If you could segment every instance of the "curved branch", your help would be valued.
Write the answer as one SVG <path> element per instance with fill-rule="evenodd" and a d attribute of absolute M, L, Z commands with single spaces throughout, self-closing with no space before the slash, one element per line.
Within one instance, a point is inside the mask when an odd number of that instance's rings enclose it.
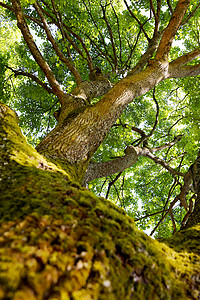
<path fill-rule="evenodd" d="M 124 156 L 105 162 L 101 163 L 92 163 L 89 165 L 85 175 L 84 181 L 84 185 L 85 184 L 97 178 L 105 177 L 116 173 L 120 173 L 124 170 L 132 166 L 137 160 L 137 154 L 133 146 L 131 149 L 130 147 L 130 151 L 127 150 Z"/>
<path fill-rule="evenodd" d="M 145 156 L 149 158 L 155 162 L 157 164 L 159 164 L 167 170 L 174 176 L 176 175 L 180 176 L 184 176 L 184 173 L 178 171 L 169 166 L 169 164 L 167 162 L 153 154 L 151 151 L 151 149 L 145 147 L 143 148 L 136 147 L 136 149 L 138 156 Z"/>
<path fill-rule="evenodd" d="M 138 158 L 138 156 L 144 156 L 149 158 L 155 162 L 157 164 L 159 164 L 167 170 L 174 176 L 176 175 L 180 176 L 184 176 L 185 175 L 181 172 L 176 170 L 170 167 L 168 163 L 160 158 L 154 155 L 152 152 L 167 148 L 173 145 L 179 140 L 180 140 L 181 136 L 177 136 L 174 140 L 174 141 L 165 145 L 152 149 L 147 148 L 145 147 L 141 148 L 139 147 L 135 147 L 131 145 L 126 148 L 124 152 L 125 152 L 125 156 L 119 157 L 116 158 L 106 162 L 100 163 L 92 163 L 89 165 L 85 175 L 84 181 L 84 185 L 89 182 L 97 178 L 105 177 L 116 173 L 121 172 L 135 164 Z"/>
<path fill-rule="evenodd" d="M 64 92 L 61 88 L 54 75 L 51 69 L 43 57 L 35 42 L 34 41 L 27 24 L 24 18 L 21 6 L 19 0 L 12 0 L 12 2 L 14 10 L 17 20 L 17 25 L 21 31 L 24 38 L 34 58 L 47 78 L 51 87 L 61 103 L 62 105 L 63 101 L 64 96 L 65 98 L 65 94 Z"/>
<path fill-rule="evenodd" d="M 33 5 L 41 19 L 42 22 L 48 39 L 52 45 L 53 48 L 60 59 L 63 63 L 67 66 L 74 76 L 77 85 L 81 83 L 82 81 L 82 79 L 79 73 L 76 68 L 71 61 L 66 58 L 66 57 L 62 52 L 56 42 L 52 35 L 47 23 L 41 10 L 39 5 L 37 1 L 33 4 Z"/>
<path fill-rule="evenodd" d="M 34 81 L 50 94 L 54 94 L 53 90 L 52 89 L 48 87 L 48 85 L 40 80 L 39 78 L 32 74 L 27 72 L 25 72 L 21 70 L 16 70 L 8 66 L 5 66 L 9 69 L 15 74 L 15 78 L 17 76 L 25 76 L 32 79 Z"/>

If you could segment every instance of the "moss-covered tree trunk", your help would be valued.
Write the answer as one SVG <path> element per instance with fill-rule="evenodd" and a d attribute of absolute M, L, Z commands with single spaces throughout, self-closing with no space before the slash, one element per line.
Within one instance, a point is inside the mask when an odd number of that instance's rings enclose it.
<path fill-rule="evenodd" d="M 196 222 L 195 227 L 191 227 L 178 233 L 164 243 L 159 242 L 152 239 L 136 228 L 132 219 L 125 215 L 123 211 L 105 199 L 97 197 L 72 180 L 74 165 L 65 165 L 58 161 L 50 161 L 42 156 L 34 149 L 27 144 L 17 124 L 18 119 L 15 113 L 5 105 L 0 105 L 0 182 L 1 192 L 0 213 L 1 217 L 0 256 L 0 299 L 28 299 L 32 300 L 49 299 L 80 299 L 153 299 L 199 299 L 200 281 L 199 249 L 200 245 L 200 224 Z"/>

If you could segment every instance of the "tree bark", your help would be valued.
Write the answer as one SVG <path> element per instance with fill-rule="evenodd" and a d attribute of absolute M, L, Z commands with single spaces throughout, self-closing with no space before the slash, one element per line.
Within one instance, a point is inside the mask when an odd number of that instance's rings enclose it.
<path fill-rule="evenodd" d="M 0 108 L 0 181 L 1 193 L 0 214 L 1 218 L 0 257 L 0 299 L 29 299 L 33 300 L 48 299 L 174 299 L 200 299 L 200 275 L 199 258 L 200 237 L 199 222 L 194 226 L 175 234 L 171 239 L 160 242 L 152 239 L 142 232 L 137 230 L 132 219 L 125 215 L 124 211 L 105 199 L 97 197 L 72 180 L 74 166 L 62 165 L 59 160 L 50 161 L 28 145 L 17 124 L 18 119 L 14 111 L 1 103 Z"/>
<path fill-rule="evenodd" d="M 120 115 L 125 107 L 137 97 L 144 94 L 150 90 L 161 81 L 166 78 L 166 68 L 168 68 L 168 63 L 159 63 L 155 61 L 151 64 L 143 71 L 136 75 L 130 76 L 120 81 L 113 87 L 106 94 L 95 106 L 85 107 L 85 110 L 80 112 L 77 111 L 73 118 L 68 117 L 60 122 L 57 126 L 37 147 L 38 151 L 44 154 L 55 158 L 59 157 L 65 159 L 71 163 L 81 164 L 82 167 L 83 162 L 88 162 L 91 157 L 97 149 L 108 133 L 111 127 Z"/>

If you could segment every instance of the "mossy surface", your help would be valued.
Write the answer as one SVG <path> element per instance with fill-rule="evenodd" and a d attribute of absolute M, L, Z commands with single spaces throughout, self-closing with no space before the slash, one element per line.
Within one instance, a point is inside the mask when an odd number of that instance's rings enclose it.
<path fill-rule="evenodd" d="M 0 299 L 8 299 L 21 300 L 25 299 L 36 300 L 44 299 L 55 300 L 90 300 L 153 299 L 199 299 L 200 281 L 199 251 L 196 237 L 197 227 L 195 227 L 191 238 L 189 231 L 179 234 L 178 239 L 174 236 L 171 240 L 166 241 L 171 247 L 152 239 L 136 228 L 132 219 L 125 215 L 124 211 L 105 199 L 96 197 L 90 192 L 71 181 L 71 177 L 66 171 L 54 165 L 38 154 L 33 148 L 19 147 L 20 140 L 11 132 L 18 132 L 14 129 L 9 133 L 4 123 L 1 128 L 0 138 L 3 146 L 1 150 L 1 198 L 0 210 L 1 218 L 0 241 Z M 15 123 L 16 117 L 9 111 L 4 111 L 3 116 L 12 119 L 13 124 L 12 128 L 17 128 Z M 188 245 L 194 241 L 194 252 Z M 180 246 L 184 239 L 185 248 Z M 21 140 L 21 134 L 19 130 L 18 135 Z M 23 143 L 27 143 L 24 138 Z"/>

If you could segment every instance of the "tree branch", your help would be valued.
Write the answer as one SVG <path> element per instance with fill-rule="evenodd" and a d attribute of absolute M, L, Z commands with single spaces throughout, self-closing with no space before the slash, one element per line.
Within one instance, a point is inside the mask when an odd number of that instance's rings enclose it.
<path fill-rule="evenodd" d="M 199 57 L 200 55 L 200 47 L 191 52 L 185 54 L 170 62 L 169 67 L 169 74 L 171 71 L 171 69 L 173 73 L 174 69 L 179 68 L 179 67 L 184 65 Z"/>
<path fill-rule="evenodd" d="M 110 182 L 109 182 L 107 191 L 106 196 L 105 198 L 108 199 L 108 194 L 109 196 L 110 189 L 118 179 L 121 175 L 122 173 L 123 172 L 119 172 L 115 178 Z"/>
<path fill-rule="evenodd" d="M 171 147 L 179 141 L 180 141 L 183 135 L 179 135 L 175 137 L 173 141 L 170 142 L 163 145 L 157 147 L 151 148 L 151 150 L 153 153 L 158 151 L 163 150 L 167 148 Z"/>
<path fill-rule="evenodd" d="M 158 123 L 159 110 L 159 106 L 157 101 L 155 97 L 155 87 L 153 90 L 153 99 L 156 105 L 156 115 L 154 125 L 152 129 L 148 135 L 145 134 L 141 139 L 139 143 L 138 142 L 138 146 L 142 144 L 141 143 L 148 140 L 152 135 L 155 130 Z"/>
<path fill-rule="evenodd" d="M 134 15 L 129 6 L 126 0 L 124 0 L 124 2 L 131 16 L 136 20 L 139 25 L 145 36 L 148 41 L 149 43 L 150 41 L 150 39 L 147 34 L 143 27 L 143 25 L 138 18 Z"/>
<path fill-rule="evenodd" d="M 173 10 L 170 0 L 167 0 L 168 7 L 171 14 L 173 14 Z"/>
<path fill-rule="evenodd" d="M 150 6 L 152 11 L 155 18 L 155 21 L 154 34 L 158 31 L 159 26 L 160 14 L 161 4 L 161 0 L 157 0 L 157 13 L 154 8 L 153 2 L 154 1 L 150 0 Z"/>
<path fill-rule="evenodd" d="M 176 226 L 176 225 L 173 212 L 171 207 L 170 211 L 169 211 L 173 226 L 174 230 L 173 229 L 173 234 L 177 231 Z"/>
<path fill-rule="evenodd" d="M 55 15 L 56 19 L 46 10 L 41 7 L 42 12 L 48 17 L 49 17 L 54 24 L 60 29 L 60 30 L 62 34 L 62 26 L 64 27 L 65 31 L 64 33 L 66 37 L 69 42 L 77 52 L 78 53 L 83 57 L 84 60 L 85 58 L 88 64 L 89 70 L 91 70 L 95 67 L 93 67 L 93 62 L 91 57 L 84 42 L 82 38 L 77 34 L 69 27 L 62 21 L 62 18 L 60 12 L 57 13 L 57 11 L 52 11 L 51 9 L 44 0 L 41 0 L 45 5 L 51 12 L 51 13 Z M 79 40 L 86 55 L 86 59 L 83 54 L 83 53 L 76 44 L 70 37 L 68 33 L 66 32 L 68 32 L 78 40 Z"/>
<path fill-rule="evenodd" d="M 105 162 L 101 163 L 90 163 L 86 172 L 84 180 L 84 184 L 85 184 L 97 178 L 105 177 L 116 173 L 120 173 L 134 164 L 137 160 L 137 154 L 134 148 L 130 148 L 130 150 L 125 150 L 125 155 L 121 157 Z"/>
<path fill-rule="evenodd" d="M 139 128 L 132 126 L 128 124 L 118 123 L 120 124 L 115 124 L 111 127 L 117 127 L 122 126 L 124 128 L 130 127 L 131 129 L 132 130 L 140 134 L 142 136 L 140 137 L 145 137 L 146 135 L 144 131 Z"/>
<path fill-rule="evenodd" d="M 26 14 L 23 14 L 25 18 L 29 19 L 36 23 L 42 28 L 44 28 L 39 19 L 32 17 Z M 14 12 L 14 8 L 12 6 L 5 4 L 1 2 L 0 1 L 0 6 L 1 6 L 13 12 Z"/>
<path fill-rule="evenodd" d="M 196 194 L 193 194 L 191 198 L 189 200 L 189 208 L 181 223 L 181 230 L 184 229 L 186 223 L 188 219 L 192 213 L 194 206 L 193 199 L 195 200 L 197 198 Z"/>
<path fill-rule="evenodd" d="M 168 210 L 166 212 L 162 217 L 153 230 L 151 231 L 150 235 L 151 237 L 162 222 L 170 212 L 171 210 L 174 206 L 178 200 L 176 197 L 170 204 L 170 206 Z"/>
<path fill-rule="evenodd" d="M 121 36 L 120 32 L 119 19 L 116 12 L 112 2 L 111 1 L 111 6 L 115 16 L 117 22 L 117 26 L 119 41 L 120 59 L 121 65 L 122 63 L 122 43 Z"/>
<path fill-rule="evenodd" d="M 88 64 L 89 70 L 93 70 L 94 68 L 93 62 L 88 50 L 85 44 L 80 36 L 76 34 L 66 26 L 65 25 L 62 19 L 62 15 L 61 15 L 60 11 L 57 12 L 54 2 L 54 0 L 52 0 L 52 3 L 56 18 L 57 18 L 60 30 L 64 38 L 66 37 L 69 42 L 77 52 L 78 53 L 82 56 L 83 59 L 87 59 L 86 60 Z M 81 44 L 86 55 L 86 57 L 85 58 L 83 53 L 73 40 L 70 37 L 66 30 L 70 33 L 74 35 L 73 36 L 77 38 Z"/>
<path fill-rule="evenodd" d="M 154 53 L 157 49 L 158 47 L 158 43 L 160 38 L 162 34 L 161 32 L 159 33 L 157 33 L 150 41 L 148 47 L 146 51 L 141 57 L 139 61 L 133 69 L 129 72 L 128 76 L 134 75 L 142 71 L 144 67 L 148 62 L 151 57 L 152 57 Z"/>
<path fill-rule="evenodd" d="M 30 78 L 34 81 L 50 94 L 54 94 L 53 90 L 52 89 L 48 87 L 48 85 L 40 80 L 39 78 L 32 74 L 21 70 L 16 70 L 6 65 L 6 67 L 12 71 L 15 75 L 15 77 L 18 76 L 25 76 Z"/>
<path fill-rule="evenodd" d="M 36 44 L 34 41 L 27 24 L 24 18 L 21 6 L 19 0 L 12 0 L 12 2 L 14 10 L 17 20 L 17 24 L 22 33 L 23 36 L 34 58 L 47 78 L 51 87 L 61 103 L 62 105 L 65 94 L 63 90 L 62 90 L 53 73 L 49 66 L 43 57 Z"/>
<path fill-rule="evenodd" d="M 176 33 L 177 33 L 178 29 L 181 24 L 183 18 L 191 1 L 192 0 L 179 0 L 177 5 L 171 18 L 168 25 L 164 31 L 164 32 L 159 45 L 155 56 L 155 60 L 159 60 L 166 61 L 168 57 L 169 52 L 171 48 L 172 42 Z"/>
<path fill-rule="evenodd" d="M 76 68 L 70 60 L 66 58 L 66 57 L 62 52 L 56 42 L 52 35 L 50 30 L 38 3 L 37 0 L 33 5 L 41 19 L 42 22 L 48 39 L 52 45 L 53 48 L 60 59 L 63 63 L 67 66 L 74 76 L 77 85 L 81 83 L 82 81 L 82 79 L 79 73 Z"/>
<path fill-rule="evenodd" d="M 199 48 L 197 49 L 196 49 L 192 52 L 184 55 L 171 62 L 169 65 L 168 76 L 168 78 L 178 78 L 190 76 L 195 76 L 200 74 L 200 64 L 194 65 L 184 65 L 189 62 L 200 56 L 200 48 Z"/>
<path fill-rule="evenodd" d="M 105 22 L 108 29 L 108 30 L 110 37 L 111 42 L 113 51 L 114 59 L 115 70 L 117 70 L 117 64 L 118 66 L 117 60 L 118 62 L 117 57 L 116 50 L 113 34 L 111 27 L 106 16 L 106 11 L 105 7 L 101 4 L 100 5 L 102 9 L 103 14 L 103 18 Z"/>
<path fill-rule="evenodd" d="M 94 19 L 90 9 L 89 9 L 84 0 L 83 1 L 83 3 L 89 16 L 90 16 L 92 21 L 94 25 L 97 29 L 99 33 L 102 43 L 103 46 L 105 50 L 105 55 L 104 53 L 101 49 L 100 53 L 104 54 L 104 55 L 106 58 L 109 57 L 111 58 L 112 62 L 114 62 L 114 60 L 112 56 L 108 54 L 107 47 L 105 43 L 104 36 L 103 36 L 101 31 L 99 29 L 97 24 Z M 99 51 L 100 49 L 101 48 L 96 46 L 98 45 L 93 41 L 89 35 L 86 35 L 90 40 L 98 49 Z M 108 60 L 111 65 L 111 66 L 114 72 L 114 70 L 112 64 L 110 60 Z"/>
<path fill-rule="evenodd" d="M 149 217 L 162 213 L 167 211 L 169 210 L 162 210 L 148 215 L 146 215 L 142 217 L 135 219 L 133 220 L 136 222 Z"/>
<path fill-rule="evenodd" d="M 198 5 L 194 8 L 195 9 L 191 11 L 188 16 L 184 19 L 183 20 L 181 24 L 182 25 L 187 24 L 185 23 L 189 23 L 188 22 L 195 14 L 197 10 L 200 6 L 200 3 L 198 3 Z"/>
<path fill-rule="evenodd" d="M 173 145 L 178 141 L 179 141 L 182 136 L 177 136 L 172 142 L 159 147 L 154 147 L 156 148 L 151 149 L 144 147 L 143 148 L 137 147 L 133 147 L 132 145 L 128 146 L 127 147 L 124 152 L 125 152 L 125 156 L 119 157 L 116 158 L 106 162 L 100 163 L 92 163 L 89 165 L 85 175 L 84 181 L 84 185 L 89 182 L 97 178 L 105 177 L 122 171 L 130 167 L 134 164 L 135 164 L 138 158 L 138 156 L 145 156 L 149 158 L 155 162 L 157 164 L 159 164 L 167 170 L 173 175 L 183 176 L 185 175 L 181 172 L 176 170 L 170 167 L 168 163 L 160 158 L 154 155 L 152 152 L 164 149 Z"/>
<path fill-rule="evenodd" d="M 136 148 L 136 149 L 138 156 L 145 156 L 151 159 L 157 164 L 159 164 L 167 170 L 174 176 L 176 175 L 180 176 L 184 176 L 185 175 L 181 172 L 177 171 L 169 166 L 169 164 L 162 159 L 158 157 L 151 152 L 151 149 L 145 147 L 143 148 L 139 148 L 140 147 Z"/>

